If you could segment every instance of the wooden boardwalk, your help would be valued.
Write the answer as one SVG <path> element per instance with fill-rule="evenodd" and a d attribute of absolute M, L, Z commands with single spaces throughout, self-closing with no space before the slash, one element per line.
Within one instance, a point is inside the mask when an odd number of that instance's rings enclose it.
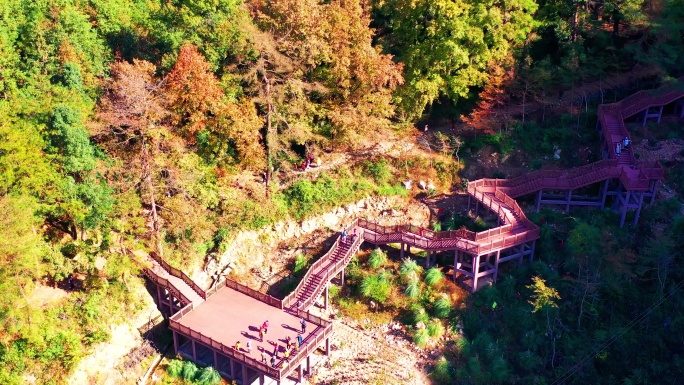
<path fill-rule="evenodd" d="M 537 193 L 537 210 L 541 203 L 562 204 L 568 210 L 571 205 L 604 207 L 607 196 L 613 196 L 616 207 L 622 212 L 621 226 L 628 209 L 636 209 L 635 223 L 645 198 L 653 200 L 657 183 L 665 175 L 659 163 L 637 162 L 629 146 L 618 151 L 618 144 L 630 136 L 624 125 L 625 118 L 644 112 L 644 119 L 660 119 L 664 106 L 676 102 L 684 117 L 684 80 L 675 84 L 650 91 L 641 91 L 619 102 L 600 106 L 598 112 L 604 160 L 573 169 L 557 171 L 536 171 L 514 179 L 481 179 L 468 183 L 467 192 L 475 204 L 476 214 L 480 205 L 497 214 L 500 226 L 476 233 L 465 229 L 439 232 L 411 225 L 381 226 L 364 219 L 356 219 L 347 229 L 348 239 L 338 238 L 329 251 L 313 264 L 295 290 L 282 301 L 227 279 L 210 290 L 204 291 L 184 273 L 152 253 L 149 267 L 143 271 L 156 284 L 159 305 L 168 316 L 176 351 L 197 362 L 216 367 L 222 374 L 243 384 L 250 384 L 257 379 L 263 385 L 265 376 L 275 379 L 277 383 L 298 371 L 296 378 L 301 382 L 304 371 L 310 371 L 310 355 L 324 344 L 327 353 L 333 323 L 312 315 L 307 311 L 323 293 L 327 307 L 329 281 L 338 274 L 344 283 L 344 269 L 363 242 L 378 244 L 400 243 L 402 256 L 411 246 L 427 251 L 426 267 L 430 266 L 432 257 L 439 251 L 454 251 L 454 278 L 475 291 L 481 278 L 491 275 L 496 282 L 499 264 L 513 259 L 521 261 L 526 256 L 533 258 L 535 243 L 540 233 L 539 228 L 526 217 L 514 198 Z M 288 360 L 279 357 L 275 366 L 261 362 L 259 348 L 271 352 L 275 343 L 281 353 L 286 336 L 296 338 L 301 317 L 309 325 L 302 348 Z M 573 200 L 573 190 L 603 182 L 598 200 Z M 258 339 L 258 327 L 267 319 L 271 326 L 265 342 Z M 544 190 L 565 193 L 562 199 L 544 199 Z M 253 343 L 251 354 L 245 351 L 247 339 Z M 242 351 L 232 348 L 238 340 L 242 342 Z"/>

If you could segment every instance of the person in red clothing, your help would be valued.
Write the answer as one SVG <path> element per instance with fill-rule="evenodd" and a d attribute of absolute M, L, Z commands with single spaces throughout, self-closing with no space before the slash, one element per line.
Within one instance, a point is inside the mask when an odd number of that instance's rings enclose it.
<path fill-rule="evenodd" d="M 269 328 L 269 321 L 267 320 L 262 324 L 261 329 L 265 330 L 264 331 L 264 334 L 267 334 L 268 326 Z"/>

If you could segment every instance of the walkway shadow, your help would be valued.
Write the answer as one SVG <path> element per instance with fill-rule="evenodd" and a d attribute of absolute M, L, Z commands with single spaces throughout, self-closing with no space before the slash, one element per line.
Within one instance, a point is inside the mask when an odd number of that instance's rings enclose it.
<path fill-rule="evenodd" d="M 301 330 L 291 326 L 290 325 L 282 324 L 281 326 L 285 329 L 293 331 L 297 333 L 299 333 Z"/>

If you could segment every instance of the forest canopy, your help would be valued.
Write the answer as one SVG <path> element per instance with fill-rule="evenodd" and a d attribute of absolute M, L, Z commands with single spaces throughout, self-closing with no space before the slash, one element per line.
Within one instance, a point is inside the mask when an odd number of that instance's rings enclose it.
<path fill-rule="evenodd" d="M 258 228 L 284 217 L 303 218 L 317 207 L 328 208 L 345 196 L 392 190 L 386 175 L 337 185 L 324 178 L 314 184 L 306 180 L 283 192 L 290 182 L 276 173 L 295 167 L 311 152 L 353 148 L 383 141 L 382 131 L 406 131 L 441 107 L 455 120 L 486 114 L 503 99 L 516 101 L 540 98 L 552 89 L 642 66 L 653 66 L 666 76 L 681 76 L 684 65 L 684 1 L 456 0 L 0 0 L 0 345 L 0 384 L 20 384 L 30 375 L 40 383 L 66 383 L 68 374 L 94 344 L 108 339 L 108 323 L 123 319 L 139 306 L 126 280 L 137 275 L 141 265 L 132 250 L 157 251 L 179 266 L 218 250 L 225 233 L 241 228 Z M 45 311 L 31 303 L 30 294 L 39 284 L 56 286 L 77 273 L 83 285 L 75 300 Z M 263 190 L 249 191 L 230 177 L 263 175 Z"/>

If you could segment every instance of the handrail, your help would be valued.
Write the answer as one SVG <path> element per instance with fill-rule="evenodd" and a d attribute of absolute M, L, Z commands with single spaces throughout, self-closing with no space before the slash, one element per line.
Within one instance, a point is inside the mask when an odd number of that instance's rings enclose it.
<path fill-rule="evenodd" d="M 206 299 L 206 292 L 201 288 L 188 276 L 182 271 L 174 267 L 169 264 L 155 252 L 150 252 L 149 256 L 162 266 L 169 274 L 184 281 L 190 288 L 198 294 L 201 298 Z"/>
<path fill-rule="evenodd" d="M 269 376 L 278 380 L 285 378 L 290 371 L 304 358 L 312 351 L 316 349 L 320 343 L 332 333 L 332 322 L 328 321 L 304 311 L 298 311 L 296 315 L 317 326 L 315 330 L 304 339 L 300 348 L 293 358 L 291 363 L 288 365 L 281 364 L 286 360 L 281 359 L 278 368 L 274 368 L 230 347 L 188 327 L 181 325 L 179 321 L 181 317 L 193 310 L 193 304 L 189 304 L 183 308 L 173 316 L 169 318 L 169 328 L 179 333 L 183 334 L 220 352 L 221 353 L 253 367 Z"/>
<path fill-rule="evenodd" d="M 168 280 L 156 274 L 153 269 L 149 268 L 144 268 L 143 272 L 146 276 L 156 284 L 167 289 L 168 290 L 185 305 L 191 304 L 192 302 L 188 297 L 183 294 L 181 290 Z"/>
<path fill-rule="evenodd" d="M 354 250 L 357 250 L 363 240 L 363 229 L 361 233 L 356 236 L 346 253 L 342 259 L 333 264 L 332 257 L 337 251 L 342 237 L 338 237 L 332 247 L 317 261 L 310 267 L 303 278 L 292 293 L 285 297 L 282 302 L 284 307 L 291 307 L 297 300 L 299 296 L 309 285 L 314 283 L 311 279 L 314 275 L 320 280 L 312 290 L 312 294 L 302 301 L 301 308 L 306 309 L 311 306 L 329 280 L 333 277 L 347 265 L 351 259 Z M 346 230 L 350 234 L 357 225 L 360 219 L 355 219 L 352 223 Z M 316 274 L 314 272 L 323 267 L 326 263 L 328 264 L 322 271 Z"/>

